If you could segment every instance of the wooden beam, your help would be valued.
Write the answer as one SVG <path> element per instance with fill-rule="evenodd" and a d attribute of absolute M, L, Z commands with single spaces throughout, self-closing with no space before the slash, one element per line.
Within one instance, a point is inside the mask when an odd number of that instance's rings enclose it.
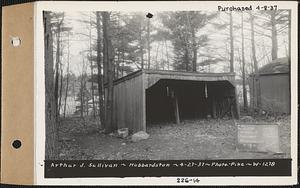
<path fill-rule="evenodd" d="M 173 89 L 172 91 L 172 96 L 174 105 L 174 109 L 175 119 L 176 124 L 180 124 L 180 117 L 179 112 L 178 99 Z"/>
<path fill-rule="evenodd" d="M 217 118 L 216 107 L 216 98 L 214 97 L 210 100 L 212 100 L 212 118 L 215 118 L 213 119 Z"/>

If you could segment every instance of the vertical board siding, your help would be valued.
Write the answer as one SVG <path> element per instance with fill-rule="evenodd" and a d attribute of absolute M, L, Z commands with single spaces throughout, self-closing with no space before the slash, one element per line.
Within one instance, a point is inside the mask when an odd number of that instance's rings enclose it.
<path fill-rule="evenodd" d="M 123 128 L 128 128 L 130 133 L 134 133 L 140 131 L 146 131 L 146 89 L 150 87 L 154 84 L 161 79 L 185 80 L 198 81 L 213 81 L 228 80 L 234 87 L 234 75 L 228 74 L 229 75 L 219 74 L 200 74 L 184 73 L 165 71 L 152 71 L 140 70 L 115 81 L 114 88 L 114 109 L 113 122 L 114 126 L 118 129 Z M 106 95 L 107 93 L 107 89 L 105 89 Z"/>
<path fill-rule="evenodd" d="M 290 96 L 289 75 L 287 74 L 273 74 L 268 75 L 261 75 L 259 78 L 259 82 L 255 81 L 255 77 L 251 77 L 249 87 L 250 85 L 250 93 L 251 99 L 250 103 L 252 108 L 256 108 L 258 107 L 257 100 L 258 97 L 255 89 L 256 89 L 254 85 L 259 84 L 261 99 L 261 108 L 264 110 L 272 112 L 285 113 L 290 113 Z"/>
<path fill-rule="evenodd" d="M 144 101 L 144 97 L 145 93 L 143 87 L 143 83 L 142 74 L 133 78 L 119 83 L 114 86 L 114 123 L 118 129 L 123 128 L 128 128 L 131 133 L 134 133 L 142 130 L 145 131 L 144 119 L 145 115 L 143 114 L 144 110 L 143 109 L 145 104 Z"/>
<path fill-rule="evenodd" d="M 260 79 L 262 109 L 273 111 L 275 112 L 290 113 L 290 100 L 289 79 L 289 75 L 287 74 L 279 74 L 278 75 L 262 76 Z"/>

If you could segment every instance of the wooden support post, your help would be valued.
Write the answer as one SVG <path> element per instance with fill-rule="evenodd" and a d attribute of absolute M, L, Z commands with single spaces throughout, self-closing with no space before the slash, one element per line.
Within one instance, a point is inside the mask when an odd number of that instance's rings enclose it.
<path fill-rule="evenodd" d="M 175 112 L 176 124 L 180 124 L 179 110 L 178 103 L 178 99 L 176 95 L 174 96 L 174 100 Z"/>
<path fill-rule="evenodd" d="M 178 99 L 176 95 L 175 94 L 174 100 L 175 108 L 175 112 L 176 124 L 180 124 L 179 112 L 178 103 Z"/>
<path fill-rule="evenodd" d="M 216 110 L 216 99 L 214 96 L 212 99 L 212 118 L 216 119 L 215 118 L 217 117 Z"/>
<path fill-rule="evenodd" d="M 177 95 L 176 95 L 174 90 L 171 90 L 171 97 L 173 101 L 174 106 L 174 110 L 175 120 L 176 124 L 180 124 L 179 109 L 178 104 L 178 100 Z"/>

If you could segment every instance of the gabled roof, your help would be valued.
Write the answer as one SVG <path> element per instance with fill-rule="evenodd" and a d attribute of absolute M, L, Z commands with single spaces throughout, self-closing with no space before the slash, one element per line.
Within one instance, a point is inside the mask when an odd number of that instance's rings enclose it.
<path fill-rule="evenodd" d="M 116 80 L 114 80 L 114 84 L 118 84 L 127 80 L 129 80 L 133 78 L 142 74 L 148 75 L 147 76 L 147 78 L 152 78 L 149 80 L 153 81 L 161 79 L 170 79 L 185 80 L 206 81 L 216 81 L 225 80 L 229 81 L 233 84 L 235 77 L 235 73 L 214 73 L 194 72 L 183 72 L 179 71 L 163 70 L 149 70 L 145 69 L 143 70 L 139 70 L 129 74 Z"/>
<path fill-rule="evenodd" d="M 283 57 L 285 58 L 279 58 L 275 60 L 274 59 L 271 63 L 267 64 L 259 69 L 259 74 L 264 74 L 281 73 L 286 73 L 290 72 L 290 59 L 287 57 Z"/>

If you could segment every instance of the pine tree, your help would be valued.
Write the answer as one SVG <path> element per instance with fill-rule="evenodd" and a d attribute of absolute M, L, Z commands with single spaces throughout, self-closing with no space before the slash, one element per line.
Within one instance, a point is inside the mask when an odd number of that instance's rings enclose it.
<path fill-rule="evenodd" d="M 197 32 L 206 25 L 208 21 L 216 16 L 216 14 L 211 14 L 203 13 L 199 11 L 181 11 L 179 12 L 168 12 L 161 15 L 163 25 L 168 29 L 170 39 L 174 47 L 174 69 L 177 70 L 193 71 L 193 72 L 197 71 L 197 65 L 198 51 L 199 47 L 205 45 L 208 40 L 207 35 L 197 36 Z"/>

